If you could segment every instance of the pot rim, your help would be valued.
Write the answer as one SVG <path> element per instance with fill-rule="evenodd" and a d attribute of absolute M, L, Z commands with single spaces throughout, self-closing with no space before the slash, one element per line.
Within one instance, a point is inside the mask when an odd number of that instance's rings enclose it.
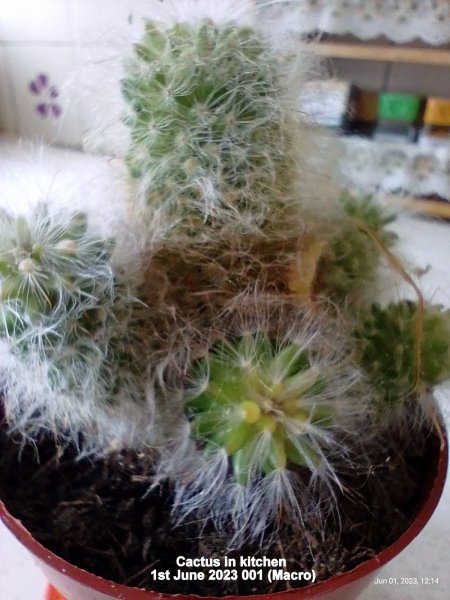
<path fill-rule="evenodd" d="M 34 538 L 21 522 L 10 514 L 0 498 L 0 518 L 17 539 L 24 546 L 37 558 L 61 576 L 72 579 L 84 586 L 115 598 L 124 598 L 136 600 L 162 600 L 166 599 L 201 600 L 230 600 L 236 598 L 244 600 L 275 600 L 279 598 L 285 600 L 295 597 L 296 600 L 304 600 L 333 591 L 371 574 L 397 555 L 418 536 L 429 520 L 438 504 L 444 487 L 448 464 L 448 438 L 444 435 L 444 441 L 435 452 L 436 468 L 434 476 L 430 481 L 428 491 L 424 496 L 422 505 L 408 529 L 394 542 L 374 557 L 361 563 L 349 571 L 335 575 L 324 581 L 315 583 L 303 588 L 295 588 L 270 594 L 239 596 L 230 595 L 221 597 L 158 593 L 115 583 L 75 566 L 48 550 Z"/>

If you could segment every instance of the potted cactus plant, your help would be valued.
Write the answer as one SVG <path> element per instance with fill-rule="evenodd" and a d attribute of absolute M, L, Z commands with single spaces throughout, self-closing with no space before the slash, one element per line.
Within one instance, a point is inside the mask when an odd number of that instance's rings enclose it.
<path fill-rule="evenodd" d="M 40 559 L 52 580 L 68 599 L 151 598 L 156 594 L 253 595 L 283 592 L 297 598 L 320 596 L 368 574 L 405 546 L 429 518 L 439 498 L 445 472 L 445 436 L 429 391 L 450 375 L 450 314 L 441 307 L 426 305 L 418 287 L 395 256 L 390 219 L 370 198 L 352 198 L 338 189 L 330 165 L 333 139 L 300 119 L 295 96 L 310 68 L 308 58 L 294 59 L 268 28 L 268 5 L 187 0 L 178 6 L 157 3 L 121 82 L 132 143 L 125 159 L 133 183 L 128 220 L 106 238 L 94 229 L 87 214 L 38 207 L 28 215 L 0 212 L 0 252 L 3 419 L 1 475 L 2 519 Z M 382 306 L 375 298 L 382 260 L 416 290 L 417 302 L 401 300 Z"/>

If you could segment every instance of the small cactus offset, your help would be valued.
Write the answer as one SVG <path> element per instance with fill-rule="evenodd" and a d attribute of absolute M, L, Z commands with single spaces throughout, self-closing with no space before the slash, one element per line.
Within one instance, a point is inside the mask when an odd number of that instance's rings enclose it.
<path fill-rule="evenodd" d="M 206 448 L 221 446 L 232 459 L 234 478 L 243 485 L 264 473 L 268 474 L 277 469 L 285 469 L 289 462 L 316 471 L 323 459 L 321 444 L 329 436 L 328 428 L 333 426 L 333 405 L 326 393 L 328 373 L 312 361 L 307 350 L 293 343 L 287 343 L 277 347 L 264 333 L 246 335 L 234 342 L 221 342 L 210 354 L 201 367 L 206 373 L 201 386 L 187 404 L 191 418 L 194 437 L 206 443 Z"/>
<path fill-rule="evenodd" d="M 357 331 L 357 360 L 365 371 L 373 386 L 378 389 L 381 397 L 386 402 L 396 405 L 400 404 L 416 393 L 415 387 L 417 375 L 420 381 L 429 388 L 450 377 L 450 311 L 437 306 L 426 307 L 423 317 L 421 339 L 417 337 L 418 306 L 414 303 L 407 300 L 382 308 L 377 304 L 373 305 L 370 312 Z M 417 374 L 416 351 L 418 343 L 420 346 L 420 372 Z"/>
<path fill-rule="evenodd" d="M 22 216 L 12 217 L 3 210 L 0 215 L 0 335 L 19 345 L 25 342 L 37 331 L 48 337 L 55 333 L 56 337 L 64 333 L 64 325 L 72 316 L 79 320 L 81 312 L 86 312 L 84 326 L 89 327 L 88 311 L 97 305 L 100 298 L 107 298 L 107 303 L 111 302 L 113 291 L 113 276 L 109 260 L 112 249 L 112 242 L 99 239 L 87 232 L 87 220 L 85 215 L 78 212 L 67 215 L 51 216 L 44 205 L 39 205 L 28 219 Z"/>
<path fill-rule="evenodd" d="M 235 228 L 251 227 L 272 227 L 274 221 L 279 220 L 289 204 L 294 171 L 292 143 L 275 61 L 265 41 L 253 29 L 232 24 L 217 25 L 208 19 L 197 23 L 178 23 L 164 28 L 148 21 L 144 39 L 135 48 L 136 57 L 129 67 L 121 88 L 132 112 L 126 121 L 131 129 L 132 142 L 127 161 L 131 174 L 144 180 L 145 198 L 150 208 L 161 211 L 185 232 L 198 227 L 203 233 L 231 222 Z"/>
<path fill-rule="evenodd" d="M 145 322 L 140 315 L 140 304 L 130 296 L 127 285 L 116 279 L 111 261 L 113 243 L 89 232 L 86 214 L 78 212 L 50 214 L 45 205 L 38 205 L 28 217 L 13 217 L 4 211 L 0 212 L 0 338 L 5 342 L 8 353 L 1 368 L 1 377 L 4 388 L 4 406 L 10 429 L 32 439 L 49 430 L 58 437 L 76 443 L 81 433 L 87 445 L 97 450 L 106 448 L 116 437 L 127 437 L 138 421 L 138 405 L 145 413 L 145 384 L 142 379 L 146 369 L 145 346 Z M 124 410 L 128 412 L 117 419 L 117 414 Z M 114 428 L 121 432 L 115 436 Z"/>
<path fill-rule="evenodd" d="M 367 229 L 374 233 L 383 245 L 388 249 L 393 246 L 397 238 L 395 233 L 386 228 L 395 218 L 388 215 L 369 197 L 357 198 L 346 195 L 341 200 L 344 211 L 343 221 L 336 226 L 337 233 L 323 250 L 318 269 L 317 286 L 319 292 L 324 293 L 339 301 L 347 301 L 364 292 L 364 288 L 376 277 L 376 269 L 380 261 L 380 251 L 368 234 Z"/>
<path fill-rule="evenodd" d="M 218 528 L 226 530 L 233 523 L 232 537 L 238 544 L 245 539 L 263 537 L 269 524 L 279 525 L 279 514 L 300 520 L 312 493 L 316 493 L 331 506 L 340 481 L 342 463 L 349 462 L 358 442 L 353 438 L 363 418 L 369 424 L 371 411 L 360 384 L 360 376 L 343 345 L 337 350 L 332 341 L 339 326 L 330 316 L 306 313 L 290 303 L 264 300 L 262 304 L 237 307 L 218 328 L 225 337 L 212 345 L 207 355 L 197 361 L 189 374 L 190 383 L 186 390 L 187 428 L 178 435 L 173 447 L 161 459 L 161 469 L 175 480 L 175 500 L 174 513 L 180 520 L 193 513 L 213 521 Z"/>

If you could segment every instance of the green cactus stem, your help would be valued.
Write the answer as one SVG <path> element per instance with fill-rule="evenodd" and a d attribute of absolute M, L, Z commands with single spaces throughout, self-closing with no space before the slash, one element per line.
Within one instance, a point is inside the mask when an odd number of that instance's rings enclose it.
<path fill-rule="evenodd" d="M 372 306 L 369 314 L 358 329 L 357 334 L 358 361 L 368 375 L 372 384 L 376 387 L 387 402 L 397 404 L 405 400 L 413 394 L 416 380 L 416 354 L 417 342 L 416 335 L 417 307 L 415 303 L 408 301 L 403 301 L 383 308 L 376 304 Z M 422 326 L 422 337 L 420 351 L 420 379 L 426 386 L 431 387 L 450 377 L 450 311 L 437 306 L 432 306 L 425 309 Z"/>
<path fill-rule="evenodd" d="M 135 49 L 136 57 L 129 67 L 122 85 L 123 94 L 130 107 L 130 114 L 126 121 L 131 130 L 132 144 L 126 160 L 131 174 L 144 180 L 146 187 L 146 199 L 149 207 L 162 210 L 186 232 L 203 227 L 219 226 L 228 221 L 241 225 L 250 219 L 254 224 L 270 226 L 268 218 L 276 210 L 279 216 L 287 201 L 287 193 L 292 181 L 293 167 L 290 130 L 287 125 L 275 62 L 263 39 L 251 29 L 230 24 L 217 26 L 209 20 L 195 25 L 179 23 L 167 29 L 161 29 L 151 22 L 147 23 L 145 36 Z"/>
<path fill-rule="evenodd" d="M 193 435 L 205 443 L 205 451 L 221 446 L 231 458 L 234 478 L 244 486 L 255 476 L 286 468 L 289 461 L 312 471 L 318 470 L 321 462 L 320 437 L 326 437 L 327 429 L 333 426 L 333 411 L 330 403 L 322 394 L 327 385 L 326 379 L 320 368 L 311 361 L 307 351 L 294 343 L 287 343 L 277 347 L 265 334 L 246 335 L 234 342 L 225 341 L 217 345 L 198 368 L 203 371 L 202 385 L 194 391 L 187 405 L 187 409 L 191 419 Z"/>
<path fill-rule="evenodd" d="M 26 217 L 14 217 L 0 211 L 0 337 L 5 343 L 9 357 L 0 368 L 5 393 L 3 399 L 8 426 L 28 440 L 38 439 L 42 433 L 51 431 L 62 443 L 70 441 L 95 451 L 107 448 L 114 434 L 123 439 L 139 429 L 137 422 L 147 410 L 145 375 L 148 367 L 148 342 L 147 309 L 131 294 L 128 278 L 122 280 L 122 273 L 114 274 L 112 259 L 113 243 L 90 233 L 86 216 L 80 212 L 51 214 L 42 204 Z"/>
<path fill-rule="evenodd" d="M 22 341 L 33 328 L 49 333 L 57 328 L 62 331 L 70 320 L 79 318 L 82 311 L 86 317 L 83 327 L 87 329 L 92 318 L 92 309 L 106 300 L 111 301 L 113 276 L 109 261 L 112 249 L 112 242 L 99 239 L 87 232 L 87 218 L 83 213 L 75 212 L 69 215 L 51 216 L 44 205 L 39 205 L 28 219 L 22 216 L 13 217 L 4 211 L 0 211 L 0 335 L 13 343 Z"/>
<path fill-rule="evenodd" d="M 349 196 L 344 196 L 341 200 L 346 215 L 342 224 L 336 225 L 337 233 L 323 251 L 319 265 L 317 281 L 317 288 L 338 301 L 352 299 L 355 294 L 361 293 L 364 289 L 375 277 L 375 272 L 380 260 L 380 251 L 364 230 L 367 226 L 379 239 L 384 246 L 388 249 L 394 245 L 398 236 L 393 232 L 388 230 L 387 226 L 396 218 L 387 214 L 369 197 L 356 198 Z M 363 227 L 357 224 L 361 223 Z"/>

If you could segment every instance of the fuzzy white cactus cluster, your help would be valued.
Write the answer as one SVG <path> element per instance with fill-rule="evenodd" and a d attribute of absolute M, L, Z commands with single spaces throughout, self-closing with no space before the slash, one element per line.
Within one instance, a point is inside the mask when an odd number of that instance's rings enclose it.
<path fill-rule="evenodd" d="M 93 448 L 104 447 L 125 436 L 132 440 L 137 414 L 130 422 L 130 416 L 135 410 L 132 404 L 143 403 L 145 385 L 142 381 L 146 366 L 139 357 L 144 345 L 139 340 L 137 325 L 131 325 L 141 317 L 128 283 L 115 276 L 112 259 L 114 244 L 111 239 L 103 239 L 89 230 L 87 215 L 81 212 L 58 211 L 51 213 L 45 204 L 39 204 L 26 216 L 13 216 L 3 209 L 0 214 L 0 332 L 8 351 L 2 370 L 2 384 L 5 395 L 4 407 L 11 429 L 32 438 L 43 429 L 72 442 L 84 431 L 87 444 Z M 115 409 L 120 412 L 123 423 L 118 419 L 113 423 Z"/>
<path fill-rule="evenodd" d="M 194 517 L 210 520 L 230 535 L 230 543 L 238 544 L 249 537 L 264 538 L 267 527 L 277 521 L 281 514 L 300 523 L 319 508 L 310 501 L 314 492 L 331 506 L 340 484 L 339 470 L 345 460 L 363 463 L 363 458 L 354 456 L 361 448 L 358 442 L 358 422 L 370 422 L 371 405 L 365 396 L 367 392 L 342 336 L 339 348 L 334 341 L 342 326 L 326 312 L 300 309 L 289 301 L 257 296 L 219 316 L 214 326 L 220 330 L 220 339 L 211 338 L 207 355 L 195 362 L 189 373 L 185 397 L 187 419 L 177 432 L 176 439 L 162 451 L 159 467 L 161 478 L 169 473 L 176 483 L 174 514 L 181 520 Z"/>
<path fill-rule="evenodd" d="M 300 522 L 345 492 L 340 475 L 351 465 L 366 469 L 365 444 L 380 435 L 389 420 L 379 414 L 393 414 L 410 427 L 425 404 L 416 401 L 450 373 L 450 344 L 445 338 L 450 317 L 439 309 L 403 303 L 383 309 L 372 305 L 371 291 L 382 256 L 401 271 L 391 252 L 396 237 L 387 229 L 390 219 L 369 198 L 355 199 L 342 194 L 334 178 L 333 138 L 302 122 L 293 102 L 295 91 L 310 74 L 310 58 L 292 56 L 271 9 L 283 2 L 189 0 L 153 1 L 144 33 L 120 86 L 130 109 L 126 118 L 132 141 L 125 160 L 133 183 L 127 203 L 129 214 L 121 226 L 128 234 L 109 241 L 94 233 L 84 214 L 54 214 L 41 207 L 26 218 L 0 214 L 1 334 L 9 353 L 2 370 L 5 412 L 11 430 L 33 439 L 45 432 L 80 445 L 80 452 L 106 452 L 116 447 L 153 448 L 157 479 L 171 479 L 175 490 L 174 517 L 211 520 L 237 544 L 249 537 L 263 538 L 282 519 Z M 146 239 L 129 250 L 124 239 Z M 439 361 L 429 360 L 433 348 L 439 348 Z"/>

